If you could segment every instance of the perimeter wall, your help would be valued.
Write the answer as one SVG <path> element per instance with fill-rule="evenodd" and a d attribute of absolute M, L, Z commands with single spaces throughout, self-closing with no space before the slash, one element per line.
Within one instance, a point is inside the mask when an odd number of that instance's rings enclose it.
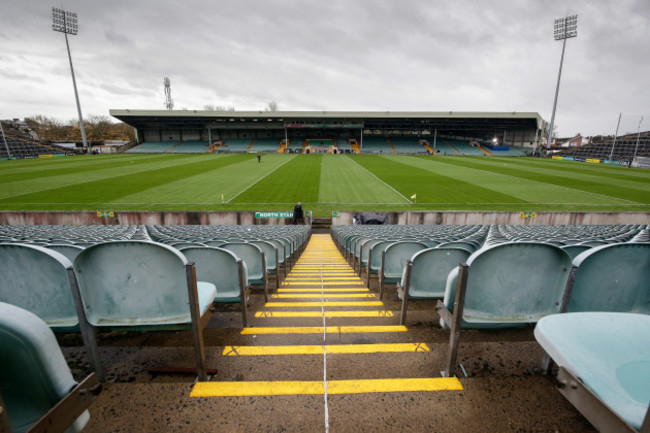
<path fill-rule="evenodd" d="M 55 212 L 7 211 L 0 213 L 0 225 L 69 225 L 73 226 L 90 225 L 263 225 L 280 225 L 291 224 L 291 218 L 256 218 L 255 212 L 160 212 L 154 211 L 126 212 Z M 486 224 L 521 225 L 631 224 L 650 224 L 650 212 L 503 212 L 423 211 L 421 212 L 371 212 L 374 214 L 387 216 L 388 224 L 433 224 L 456 225 Z M 332 225 L 347 225 L 353 223 L 353 217 L 360 212 L 338 212 L 338 216 L 332 218 Z M 311 223 L 311 218 L 306 218 L 306 223 Z"/>

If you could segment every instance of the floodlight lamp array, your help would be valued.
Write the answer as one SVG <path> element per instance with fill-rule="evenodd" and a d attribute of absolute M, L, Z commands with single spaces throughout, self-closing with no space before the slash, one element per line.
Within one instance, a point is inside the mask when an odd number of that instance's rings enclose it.
<path fill-rule="evenodd" d="M 52 16 L 53 20 L 52 29 L 56 31 L 74 35 L 78 34 L 78 23 L 77 14 L 73 12 L 65 11 L 63 9 L 52 7 Z"/>
<path fill-rule="evenodd" d="M 554 36 L 555 40 L 561 40 L 578 36 L 577 35 L 577 21 L 578 15 L 572 15 L 564 18 L 560 18 L 555 20 L 554 25 Z"/>

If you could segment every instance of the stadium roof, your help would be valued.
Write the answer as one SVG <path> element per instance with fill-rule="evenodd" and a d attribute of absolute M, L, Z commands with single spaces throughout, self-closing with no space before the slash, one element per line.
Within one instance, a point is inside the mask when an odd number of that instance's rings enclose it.
<path fill-rule="evenodd" d="M 146 110 L 112 109 L 110 115 L 138 129 L 161 128 L 184 128 L 241 129 L 245 128 L 260 129 L 271 129 L 289 127 L 330 127 L 376 129 L 382 130 L 423 129 L 444 131 L 451 134 L 458 133 L 491 134 L 504 131 L 536 131 L 542 128 L 544 121 L 538 113 L 530 112 L 411 112 L 371 111 L 217 111 L 195 110 Z"/>

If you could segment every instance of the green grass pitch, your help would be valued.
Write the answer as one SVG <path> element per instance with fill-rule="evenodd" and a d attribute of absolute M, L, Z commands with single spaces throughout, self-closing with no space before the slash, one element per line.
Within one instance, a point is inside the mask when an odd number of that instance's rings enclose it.
<path fill-rule="evenodd" d="M 139 155 L 88 156 L 0 162 L 0 210 L 210 210 L 214 211 L 245 210 L 291 210 L 298 200 L 317 216 L 330 216 L 332 211 L 410 210 L 580 211 L 650 211 L 650 170 L 563 161 L 521 158 L 370 155 L 286 155 L 264 154 L 259 164 L 254 154 L 224 154 L 172 155 Z"/>

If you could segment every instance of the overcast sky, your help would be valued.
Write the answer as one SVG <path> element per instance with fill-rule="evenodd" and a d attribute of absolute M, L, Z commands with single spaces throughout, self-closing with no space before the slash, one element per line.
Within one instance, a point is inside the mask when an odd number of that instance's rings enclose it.
<path fill-rule="evenodd" d="M 535 111 L 550 121 L 562 43 L 553 39 L 553 19 L 578 13 L 578 37 L 568 40 L 556 119 L 560 135 L 614 133 L 619 112 L 625 113 L 621 132 L 636 131 L 640 116 L 646 114 L 642 129 L 650 129 L 650 0 L 467 0 L 445 1 L 419 0 L 221 0 L 217 1 L 183 0 L 65 0 L 63 8 L 79 13 L 79 35 L 69 38 L 83 113 L 107 116 L 110 108 L 164 109 L 163 77 L 170 77 L 175 108 L 200 109 L 209 104 L 235 107 L 240 110 L 260 110 L 270 101 L 277 101 L 281 110 L 460 111 Z M 24 117 L 40 114 L 66 120 L 77 117 L 63 34 L 51 31 L 51 6 L 61 7 L 61 3 L 44 0 L 4 1 L 0 18 L 0 118 Z"/>

